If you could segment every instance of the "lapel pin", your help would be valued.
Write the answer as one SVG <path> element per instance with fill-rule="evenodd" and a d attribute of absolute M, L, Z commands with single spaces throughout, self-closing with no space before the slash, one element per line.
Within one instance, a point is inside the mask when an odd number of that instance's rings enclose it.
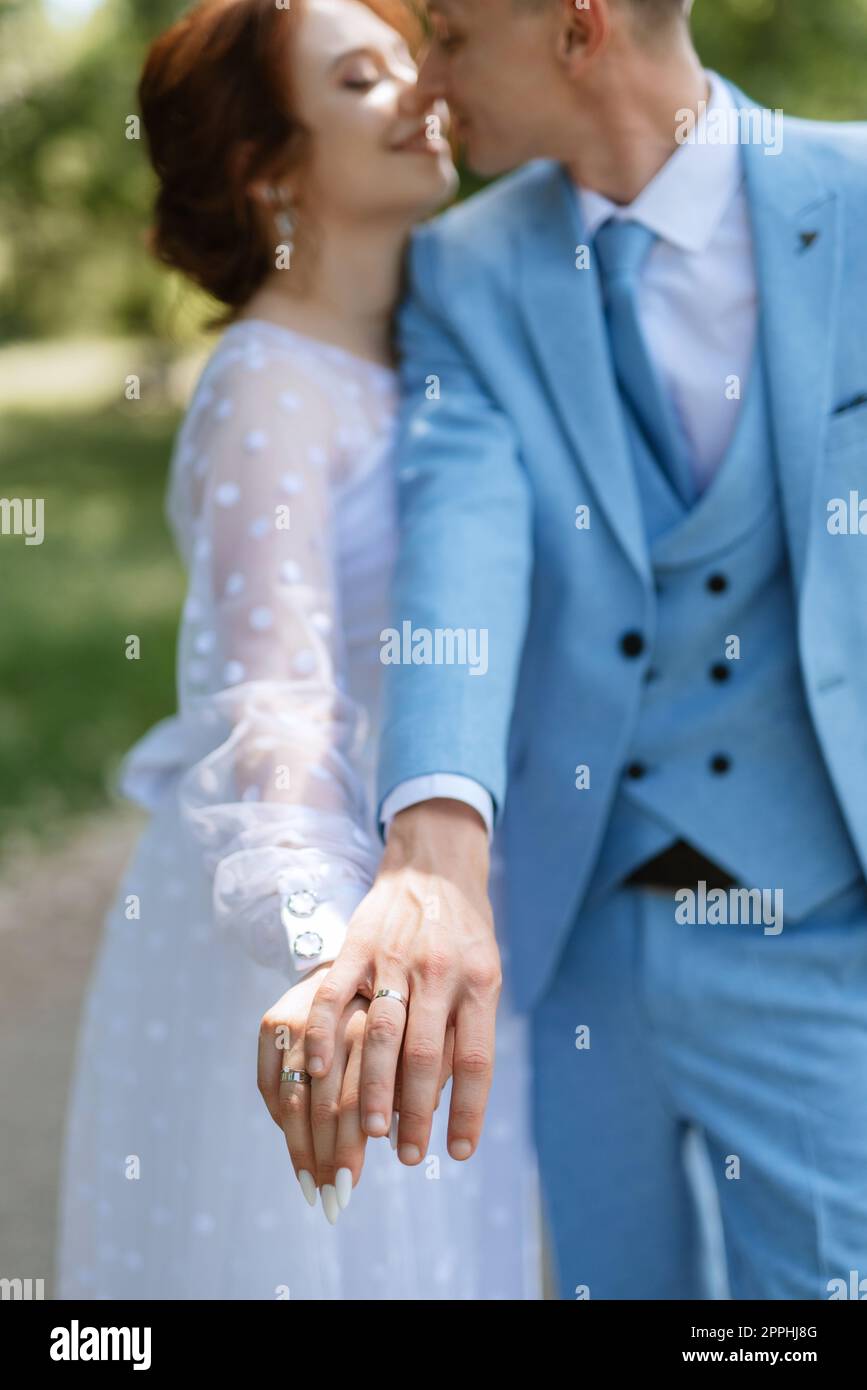
<path fill-rule="evenodd" d="M 815 242 L 819 234 L 817 231 L 802 231 L 800 234 L 800 240 L 802 249 L 806 250 Z"/>

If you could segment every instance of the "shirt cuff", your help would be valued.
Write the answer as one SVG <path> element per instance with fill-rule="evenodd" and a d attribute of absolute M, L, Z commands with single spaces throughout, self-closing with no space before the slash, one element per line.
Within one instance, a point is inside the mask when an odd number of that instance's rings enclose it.
<path fill-rule="evenodd" d="M 387 837 L 391 821 L 396 814 L 412 805 L 435 798 L 447 798 L 461 801 L 473 807 L 483 818 L 490 838 L 493 833 L 493 800 L 487 789 L 473 779 L 460 774 L 444 773 L 433 773 L 412 778 L 398 784 L 384 799 L 380 812 L 380 819 Z"/>
<path fill-rule="evenodd" d="M 339 886 L 324 899 L 319 897 L 315 890 L 297 886 L 290 883 L 280 884 L 280 914 L 287 938 L 293 972 L 298 980 L 320 965 L 334 961 L 342 948 L 350 918 L 370 889 L 362 883 L 348 882 Z"/>

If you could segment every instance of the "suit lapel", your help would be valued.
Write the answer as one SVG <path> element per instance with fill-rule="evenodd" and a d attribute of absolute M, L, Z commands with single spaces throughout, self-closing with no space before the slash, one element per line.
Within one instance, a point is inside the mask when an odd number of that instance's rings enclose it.
<path fill-rule="evenodd" d="M 754 242 L 759 301 L 759 321 L 769 386 L 771 419 L 779 464 L 780 487 L 796 590 L 800 592 L 805 570 L 814 492 L 821 475 L 824 435 L 831 406 L 831 375 L 834 357 L 834 333 L 839 293 L 839 203 L 835 191 L 823 182 L 797 132 L 786 125 L 782 150 L 778 155 L 765 155 L 762 145 L 745 143 L 742 147 Z M 756 105 L 735 88 L 736 104 L 753 109 Z"/>
<path fill-rule="evenodd" d="M 781 153 L 767 156 L 759 143 L 744 143 L 742 149 L 753 234 L 759 301 L 759 328 L 768 376 L 772 427 L 778 456 L 781 494 L 795 582 L 799 591 L 805 569 L 809 522 L 830 405 L 834 328 L 839 295 L 839 207 L 836 191 L 823 182 L 795 128 L 787 125 Z M 651 574 L 646 537 L 630 448 L 611 367 L 596 268 L 575 269 L 575 247 L 585 241 L 577 202 L 567 172 L 554 162 L 519 236 L 519 298 L 537 358 L 565 429 L 599 503 L 636 570 L 649 582 Z M 736 104 L 754 111 L 757 105 L 733 86 Z"/>
<path fill-rule="evenodd" d="M 611 367 L 595 264 L 584 270 L 576 269 L 576 246 L 584 242 L 579 209 L 566 170 L 552 162 L 550 176 L 542 184 L 531 215 L 522 225 L 519 237 L 519 296 L 534 350 L 563 425 L 599 503 L 632 564 L 650 583 L 651 573 L 640 503 L 626 429 Z"/>

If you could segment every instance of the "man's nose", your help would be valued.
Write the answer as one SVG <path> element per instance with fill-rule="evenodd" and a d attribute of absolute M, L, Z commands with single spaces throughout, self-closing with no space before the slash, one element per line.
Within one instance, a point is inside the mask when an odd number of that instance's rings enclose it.
<path fill-rule="evenodd" d="M 403 84 L 398 99 L 398 108 L 401 116 L 413 118 L 424 116 L 433 111 L 438 114 L 442 123 L 448 124 L 448 107 L 445 98 L 445 89 L 439 75 L 441 68 L 440 64 L 425 55 L 431 51 L 429 47 L 419 57 L 418 67 L 413 81 L 408 79 Z"/>
<path fill-rule="evenodd" d="M 447 94 L 445 78 L 446 69 L 438 55 L 435 43 L 428 42 L 418 56 L 418 78 L 417 89 L 421 102 L 429 106 L 436 100 L 447 100 Z"/>

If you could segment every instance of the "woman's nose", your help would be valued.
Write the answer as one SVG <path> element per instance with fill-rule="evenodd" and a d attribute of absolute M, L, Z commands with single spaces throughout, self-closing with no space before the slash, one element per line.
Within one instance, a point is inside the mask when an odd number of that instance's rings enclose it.
<path fill-rule="evenodd" d="M 402 89 L 398 99 L 398 114 L 403 117 L 418 120 L 436 115 L 438 122 L 437 134 L 445 137 L 448 132 L 450 121 L 449 109 L 445 101 L 433 98 L 418 82 Z"/>
<path fill-rule="evenodd" d="M 402 81 L 398 99 L 399 113 L 404 116 L 415 116 L 421 114 L 425 108 L 424 98 L 420 93 L 420 85 L 414 72 L 411 78 L 408 74 Z"/>

